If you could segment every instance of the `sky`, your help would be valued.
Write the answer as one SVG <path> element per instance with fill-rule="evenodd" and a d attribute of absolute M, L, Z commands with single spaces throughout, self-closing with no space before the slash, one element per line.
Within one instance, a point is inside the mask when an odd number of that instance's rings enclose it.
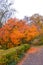
<path fill-rule="evenodd" d="M 16 16 L 16 17 L 20 19 L 21 19 L 25 16 L 30 16 L 36 13 L 43 15 L 43 0 L 13 0 L 14 4 L 13 8 L 14 6 L 17 11 Z"/>

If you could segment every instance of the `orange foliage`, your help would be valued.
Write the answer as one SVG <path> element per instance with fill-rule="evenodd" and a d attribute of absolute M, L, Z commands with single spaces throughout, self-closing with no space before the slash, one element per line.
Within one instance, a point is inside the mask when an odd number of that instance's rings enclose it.
<path fill-rule="evenodd" d="M 26 24 L 27 22 L 23 20 L 14 19 L 10 18 L 12 19 L 9 19 L 5 25 L 0 29 L 0 44 L 7 43 L 8 47 L 13 47 L 13 45 L 17 45 L 20 44 L 22 38 L 23 39 L 25 40 L 28 41 L 37 36 L 38 34 L 39 36 L 39 33 L 37 28 L 38 27 L 34 25 L 28 26 L 30 25 Z"/>
<path fill-rule="evenodd" d="M 33 47 L 29 49 L 29 53 L 32 54 L 37 52 L 38 51 L 40 50 L 37 48 L 33 48 Z"/>
<path fill-rule="evenodd" d="M 12 33 L 10 35 L 11 41 L 15 44 L 20 44 L 19 41 L 20 43 L 20 39 L 24 37 L 24 34 L 19 31 L 20 30 L 13 29 Z"/>

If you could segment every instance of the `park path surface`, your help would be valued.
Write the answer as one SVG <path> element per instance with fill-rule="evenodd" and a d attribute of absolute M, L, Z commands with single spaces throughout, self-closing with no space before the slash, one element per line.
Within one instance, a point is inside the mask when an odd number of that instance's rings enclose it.
<path fill-rule="evenodd" d="M 30 50 L 28 50 L 24 57 L 17 65 L 43 65 L 43 46 L 40 46 L 36 47 L 31 47 Z"/>

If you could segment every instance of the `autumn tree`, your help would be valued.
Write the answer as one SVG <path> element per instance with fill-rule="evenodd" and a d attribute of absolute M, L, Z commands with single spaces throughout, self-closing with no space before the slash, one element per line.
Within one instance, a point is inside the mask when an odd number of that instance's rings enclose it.
<path fill-rule="evenodd" d="M 20 44 L 29 43 L 29 41 L 30 41 L 34 38 L 39 35 L 39 30 L 38 32 L 37 26 L 34 25 L 34 24 L 30 26 L 27 24 L 27 21 L 21 20 L 19 20 L 15 18 L 14 19 L 12 18 L 10 19 L 9 19 L 5 25 L 0 29 L 0 45 L 5 46 L 7 48 L 8 48 L 20 45 Z"/>
<path fill-rule="evenodd" d="M 40 31 L 40 29 L 43 29 L 43 16 L 42 16 L 38 14 L 35 14 L 31 16 L 30 19 L 31 21 L 32 19 L 32 23 L 36 25 Z"/>

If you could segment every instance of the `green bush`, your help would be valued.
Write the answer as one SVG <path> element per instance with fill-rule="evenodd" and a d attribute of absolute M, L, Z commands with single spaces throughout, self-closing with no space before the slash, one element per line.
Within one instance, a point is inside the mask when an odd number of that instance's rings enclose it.
<path fill-rule="evenodd" d="M 6 50 L 1 54 L 0 55 L 0 65 L 16 65 L 16 64 L 23 56 L 26 50 L 30 48 L 30 45 L 28 44 L 22 44 L 22 45 L 17 47 Z"/>

